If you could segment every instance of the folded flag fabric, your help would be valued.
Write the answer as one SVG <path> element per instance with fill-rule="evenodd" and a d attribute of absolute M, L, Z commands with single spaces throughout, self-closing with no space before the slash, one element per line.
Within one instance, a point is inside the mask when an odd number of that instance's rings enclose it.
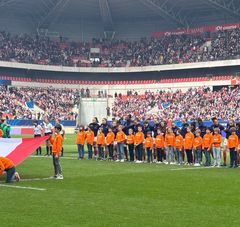
<path fill-rule="evenodd" d="M 46 136 L 43 136 L 45 137 L 29 138 L 4 138 L 0 138 L 0 156 L 2 157 L 6 157 L 12 160 L 16 166 L 23 162 L 26 159 L 32 154 L 34 153 L 36 149 L 40 146 L 50 137 Z"/>

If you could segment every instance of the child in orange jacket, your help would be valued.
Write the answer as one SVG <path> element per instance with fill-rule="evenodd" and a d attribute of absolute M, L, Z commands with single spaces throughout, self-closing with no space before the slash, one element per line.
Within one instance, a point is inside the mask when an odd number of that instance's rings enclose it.
<path fill-rule="evenodd" d="M 133 133 L 133 129 L 130 128 L 128 132 L 129 135 L 127 137 L 127 144 L 130 157 L 130 162 L 133 162 L 134 160 L 134 145 L 135 137 Z"/>
<path fill-rule="evenodd" d="M 192 151 L 194 138 L 194 134 L 191 132 L 191 128 L 189 127 L 187 127 L 187 132 L 185 136 L 184 143 L 184 147 L 187 157 L 187 163 L 190 165 L 194 164 L 193 163 L 193 158 Z"/>
<path fill-rule="evenodd" d="M 153 161 L 153 149 L 154 141 L 152 137 L 152 132 L 150 131 L 148 132 L 147 133 L 147 137 L 145 141 L 145 146 L 147 153 L 147 159 L 148 163 L 152 163 Z"/>
<path fill-rule="evenodd" d="M 200 166 L 201 159 L 202 155 L 202 148 L 203 140 L 201 136 L 201 132 L 200 130 L 196 130 L 195 135 L 197 136 L 194 139 L 193 143 L 193 147 L 195 160 L 195 166 Z"/>
<path fill-rule="evenodd" d="M 119 125 L 118 127 L 118 131 L 116 137 L 117 146 L 118 154 L 118 160 L 117 158 L 116 162 L 124 162 L 124 144 L 126 139 L 126 135 L 123 131 L 123 125 Z"/>
<path fill-rule="evenodd" d="M 214 134 L 212 138 L 211 145 L 213 153 L 214 161 L 214 166 L 220 167 L 221 163 L 221 147 L 222 137 L 220 133 L 220 129 L 219 128 L 215 128 L 214 130 Z"/>
<path fill-rule="evenodd" d="M 81 126 L 79 127 L 79 131 L 77 135 L 77 139 L 76 144 L 77 144 L 78 152 L 79 156 L 78 159 L 81 160 L 84 158 L 84 146 L 85 142 L 86 134 L 84 130 L 84 128 L 85 127 Z"/>
<path fill-rule="evenodd" d="M 157 129 L 157 135 L 155 141 L 155 145 L 157 153 L 157 163 L 162 163 L 164 159 L 164 136 L 161 130 L 159 129 Z"/>
<path fill-rule="evenodd" d="M 236 128 L 233 127 L 230 129 L 231 133 L 231 134 L 228 139 L 228 147 L 230 151 L 230 168 L 232 168 L 232 167 L 236 168 L 238 167 L 237 154 L 237 153 L 239 142 L 238 136 L 236 134 Z"/>
<path fill-rule="evenodd" d="M 0 127 L 0 138 L 4 137 L 3 136 L 3 131 Z"/>
<path fill-rule="evenodd" d="M 137 154 L 137 159 L 139 159 L 135 162 L 138 163 L 142 163 L 143 161 L 142 162 L 143 158 L 143 143 L 145 138 L 144 137 L 144 133 L 142 131 L 142 127 L 140 124 L 138 127 L 138 131 L 135 135 L 135 150 Z"/>
<path fill-rule="evenodd" d="M 57 124 L 54 128 L 55 129 L 55 133 L 51 136 L 50 141 L 52 145 L 52 153 L 53 157 L 54 173 L 55 173 L 54 177 L 57 179 L 63 179 L 62 170 L 59 158 L 61 154 L 62 150 L 63 138 L 61 134 L 60 133 L 62 129 L 61 125 Z"/>
<path fill-rule="evenodd" d="M 168 128 L 167 131 L 166 136 L 165 134 L 165 139 L 166 155 L 166 162 L 169 164 L 174 164 L 175 160 L 174 150 L 175 144 L 175 134 L 173 132 L 172 128 Z"/>
<path fill-rule="evenodd" d="M 115 135 L 111 127 L 110 128 L 109 126 L 108 131 L 106 138 L 106 145 L 108 149 L 109 156 L 109 160 L 113 160 L 113 149 L 115 137 Z"/>
<path fill-rule="evenodd" d="M 211 166 L 211 147 L 212 137 L 213 137 L 211 133 L 211 131 L 208 127 L 206 130 L 206 133 L 203 138 L 203 146 L 202 144 L 204 155 L 205 155 L 206 163 L 205 161 L 205 166 Z"/>
<path fill-rule="evenodd" d="M 20 180 L 20 176 L 19 175 L 17 171 L 16 173 L 16 169 L 14 163 L 9 159 L 4 157 L 0 157 L 0 175 L 4 174 L 5 172 L 6 174 L 6 183 L 10 183 L 13 182 L 14 178 L 17 182 Z"/>
<path fill-rule="evenodd" d="M 90 161 L 93 157 L 93 149 L 94 137 L 94 133 L 91 127 L 88 127 L 85 135 L 86 137 L 86 142 L 88 150 L 88 158 Z"/>
<path fill-rule="evenodd" d="M 175 151 L 176 159 L 179 165 L 183 164 L 183 138 L 181 134 L 180 130 L 178 130 L 176 131 L 175 144 Z"/>
<path fill-rule="evenodd" d="M 97 138 L 97 144 L 96 142 L 98 149 L 98 153 L 99 159 L 104 160 L 105 158 L 104 152 L 105 136 L 103 132 L 103 128 L 100 127 L 98 131 Z"/>

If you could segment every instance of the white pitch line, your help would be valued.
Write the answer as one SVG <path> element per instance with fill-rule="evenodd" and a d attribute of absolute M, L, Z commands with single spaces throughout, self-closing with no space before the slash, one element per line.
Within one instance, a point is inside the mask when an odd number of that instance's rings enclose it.
<path fill-rule="evenodd" d="M 24 181 L 22 182 L 27 181 L 38 181 L 47 180 L 54 179 L 54 177 L 49 177 L 47 178 L 38 178 L 26 179 L 22 179 L 20 180 L 21 182 Z"/>
<path fill-rule="evenodd" d="M 209 169 L 214 167 L 193 167 L 191 168 L 183 168 L 169 169 L 172 171 L 177 171 L 186 170 L 190 170 L 203 169 Z"/>
<path fill-rule="evenodd" d="M 32 187 L 22 186 L 10 185 L 4 184 L 0 184 L 0 187 L 14 188 L 18 189 L 33 190 L 41 191 L 45 191 L 48 189 L 42 188 L 38 188 Z"/>
<path fill-rule="evenodd" d="M 29 156 L 32 158 L 45 158 L 49 159 L 53 157 L 49 156 L 37 156 L 33 155 L 35 156 Z M 62 159 L 77 160 L 77 155 L 75 158 L 71 157 L 59 157 Z"/>

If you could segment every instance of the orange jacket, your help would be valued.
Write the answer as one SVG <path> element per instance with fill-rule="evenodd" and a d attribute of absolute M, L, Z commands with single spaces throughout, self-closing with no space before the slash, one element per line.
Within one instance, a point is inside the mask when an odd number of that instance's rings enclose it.
<path fill-rule="evenodd" d="M 55 137 L 51 137 L 50 140 L 50 141 L 52 145 L 52 152 L 57 155 L 61 154 L 62 150 L 63 138 L 61 134 L 57 134 Z"/>
<path fill-rule="evenodd" d="M 3 136 L 3 131 L 4 130 L 0 129 L 0 138 L 4 137 Z"/>
<path fill-rule="evenodd" d="M 145 148 L 151 148 L 152 150 L 154 143 L 154 141 L 152 137 L 147 137 L 145 141 Z"/>
<path fill-rule="evenodd" d="M 83 130 L 82 132 L 78 132 L 77 137 L 76 145 L 77 144 L 84 145 L 86 136 L 86 134 Z"/>
<path fill-rule="evenodd" d="M 236 134 L 234 135 L 229 136 L 228 141 L 228 148 L 230 149 L 231 148 L 235 148 L 236 152 L 237 151 L 239 143 L 238 144 L 239 141 L 237 140 L 239 140 L 237 135 Z"/>
<path fill-rule="evenodd" d="M 155 138 L 155 142 L 156 148 L 164 148 L 164 136 L 162 135 L 157 135 L 156 140 Z"/>
<path fill-rule="evenodd" d="M 198 137 L 197 137 L 194 139 L 193 146 L 194 149 L 198 149 L 202 148 L 203 140 L 201 136 L 200 136 Z"/>
<path fill-rule="evenodd" d="M 165 143 L 166 147 L 170 146 L 174 147 L 175 145 L 175 134 L 173 133 L 167 133 L 165 136 Z"/>
<path fill-rule="evenodd" d="M 203 138 L 203 148 L 207 149 L 211 147 L 212 137 L 213 137 L 211 133 L 209 134 L 205 134 Z"/>
<path fill-rule="evenodd" d="M 182 135 L 178 135 L 177 137 L 176 135 L 175 142 L 175 147 L 178 149 L 182 149 L 183 147 L 183 139 Z"/>
<path fill-rule="evenodd" d="M 12 168 L 13 166 L 14 168 L 14 162 L 13 164 L 12 160 L 9 159 L 4 157 L 0 157 L 0 175 L 4 173 L 3 172 Z"/>
<path fill-rule="evenodd" d="M 115 135 L 113 132 L 109 132 L 106 137 L 106 145 L 109 145 L 114 143 Z"/>
<path fill-rule="evenodd" d="M 215 135 L 213 135 L 211 144 L 212 144 L 213 147 L 218 147 L 218 149 L 221 145 L 222 140 L 222 136 L 219 134 Z"/>
<path fill-rule="evenodd" d="M 194 134 L 191 132 L 187 133 L 185 136 L 184 145 L 184 149 L 192 149 L 193 145 L 194 138 Z"/>
<path fill-rule="evenodd" d="M 124 132 L 123 131 L 119 131 L 116 136 L 116 142 L 119 143 L 124 143 L 124 142 L 126 138 L 126 136 Z"/>
<path fill-rule="evenodd" d="M 103 132 L 102 132 L 98 134 L 97 137 L 97 145 L 104 145 L 105 143 L 105 136 Z"/>
<path fill-rule="evenodd" d="M 86 143 L 92 145 L 93 145 L 94 139 L 94 132 L 92 131 L 87 131 L 86 134 Z"/>
<path fill-rule="evenodd" d="M 136 137 L 132 134 L 133 135 L 128 135 L 127 138 L 127 144 L 134 144 L 135 138 Z"/>
<path fill-rule="evenodd" d="M 139 144 L 143 143 L 144 139 L 144 133 L 142 132 L 137 132 L 135 136 L 135 145 L 139 145 Z"/>

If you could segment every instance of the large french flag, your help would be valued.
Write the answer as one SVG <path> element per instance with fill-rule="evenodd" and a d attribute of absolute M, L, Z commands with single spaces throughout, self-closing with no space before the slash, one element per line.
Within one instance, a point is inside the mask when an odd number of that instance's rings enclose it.
<path fill-rule="evenodd" d="M 47 136 L 43 136 L 45 137 L 29 138 L 10 138 L 12 139 L 6 138 L 0 138 L 0 156 L 5 157 L 6 157 L 12 160 L 15 165 L 16 166 L 23 162 L 26 159 L 32 154 L 34 153 L 36 149 L 40 146 L 50 137 Z"/>

